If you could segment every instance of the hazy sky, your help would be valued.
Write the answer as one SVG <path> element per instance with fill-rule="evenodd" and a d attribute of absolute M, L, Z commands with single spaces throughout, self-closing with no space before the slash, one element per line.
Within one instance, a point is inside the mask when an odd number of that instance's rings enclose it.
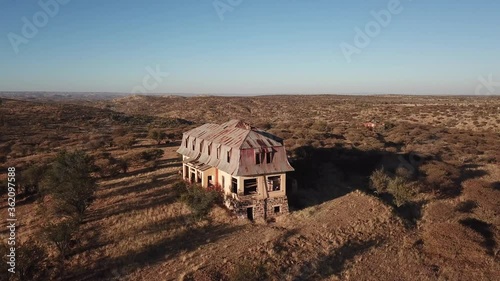
<path fill-rule="evenodd" d="M 500 0 L 412 0 L 374 0 L 370 1 L 298 0 L 161 0 L 157 1 L 137 0 L 44 0 L 40 1 L 0 0 L 0 91 L 70 91 L 221 94 L 332 93 L 458 94 L 473 94 L 481 83 L 478 78 L 492 76 L 494 81 L 500 81 Z M 500 85 L 479 88 L 484 93 L 500 94 Z"/>

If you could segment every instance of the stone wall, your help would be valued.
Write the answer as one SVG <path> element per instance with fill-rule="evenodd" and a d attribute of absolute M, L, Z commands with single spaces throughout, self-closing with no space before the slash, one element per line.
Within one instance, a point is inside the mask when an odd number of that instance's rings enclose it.
<path fill-rule="evenodd" d="M 229 209 L 233 210 L 238 217 L 245 218 L 247 217 L 247 207 L 253 207 L 253 219 L 262 219 L 267 220 L 272 219 L 280 215 L 285 214 L 289 212 L 288 201 L 286 196 L 282 196 L 280 197 L 269 198 L 263 199 L 247 199 L 243 201 L 239 201 L 232 199 L 228 201 L 226 205 Z M 275 207 L 279 207 L 279 210 L 275 209 Z"/>
<path fill-rule="evenodd" d="M 286 196 L 281 196 L 283 197 L 267 198 L 266 201 L 266 219 L 270 219 L 289 212 L 288 201 Z M 275 207 L 279 207 L 279 212 L 275 212 Z"/>

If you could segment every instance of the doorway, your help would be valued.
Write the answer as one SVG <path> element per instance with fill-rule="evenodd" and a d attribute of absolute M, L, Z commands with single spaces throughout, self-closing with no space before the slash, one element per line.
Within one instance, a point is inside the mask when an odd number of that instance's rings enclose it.
<path fill-rule="evenodd" d="M 247 218 L 252 221 L 253 221 L 254 218 L 253 213 L 253 209 L 255 208 L 251 207 L 247 207 Z"/>

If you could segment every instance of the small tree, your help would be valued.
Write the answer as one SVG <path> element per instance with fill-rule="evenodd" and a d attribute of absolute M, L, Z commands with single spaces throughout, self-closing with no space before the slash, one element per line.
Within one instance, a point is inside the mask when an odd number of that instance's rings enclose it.
<path fill-rule="evenodd" d="M 96 189 L 96 182 L 92 175 L 96 169 L 93 158 L 81 151 L 71 152 L 62 151 L 55 159 L 47 173 L 43 183 L 45 193 L 56 199 L 56 207 L 59 212 L 64 215 L 72 215 L 76 214 L 78 218 L 81 218 L 89 203 Z"/>
<path fill-rule="evenodd" d="M 78 231 L 78 223 L 71 219 L 67 219 L 58 223 L 54 223 L 50 224 L 43 229 L 47 239 L 55 245 L 63 259 L 66 259 L 70 248 L 72 236 Z"/>
<path fill-rule="evenodd" d="M 164 131 L 153 129 L 154 130 L 150 130 L 148 135 L 149 137 L 157 142 L 157 145 L 159 145 L 163 139 L 164 140 L 167 136 L 167 135 Z"/>

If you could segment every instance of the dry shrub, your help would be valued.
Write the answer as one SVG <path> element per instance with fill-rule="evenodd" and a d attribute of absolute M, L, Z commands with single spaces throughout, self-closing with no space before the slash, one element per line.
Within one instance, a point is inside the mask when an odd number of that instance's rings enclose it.
<path fill-rule="evenodd" d="M 406 178 L 396 174 L 396 175 L 389 176 L 383 169 L 379 169 L 374 171 L 370 177 L 370 188 L 376 191 L 376 193 L 381 194 L 386 192 L 392 195 L 394 206 L 400 207 L 411 201 L 416 193 L 417 186 L 417 182 L 411 182 Z"/>
<path fill-rule="evenodd" d="M 99 175 L 102 177 L 117 176 L 120 172 L 121 171 L 125 171 L 127 170 L 123 168 L 125 164 L 123 160 L 114 158 L 112 157 L 106 157 L 108 158 L 103 158 L 97 159 L 95 162 L 96 167 L 97 165 Z"/>
<path fill-rule="evenodd" d="M 114 139 L 114 143 L 120 148 L 126 150 L 130 149 L 133 145 L 137 142 L 135 136 L 131 134 L 128 134 L 128 135 L 117 137 Z"/>
<path fill-rule="evenodd" d="M 374 171 L 370 177 L 370 187 L 378 193 L 380 193 L 385 192 L 390 178 L 385 172 L 383 169 L 378 169 Z"/>
<path fill-rule="evenodd" d="M 411 183 L 410 183 L 405 179 L 399 176 L 395 177 L 388 182 L 387 189 L 388 192 L 393 195 L 394 199 L 394 203 L 398 208 L 405 204 L 409 202 L 413 198 L 414 194 L 414 189 Z"/>

